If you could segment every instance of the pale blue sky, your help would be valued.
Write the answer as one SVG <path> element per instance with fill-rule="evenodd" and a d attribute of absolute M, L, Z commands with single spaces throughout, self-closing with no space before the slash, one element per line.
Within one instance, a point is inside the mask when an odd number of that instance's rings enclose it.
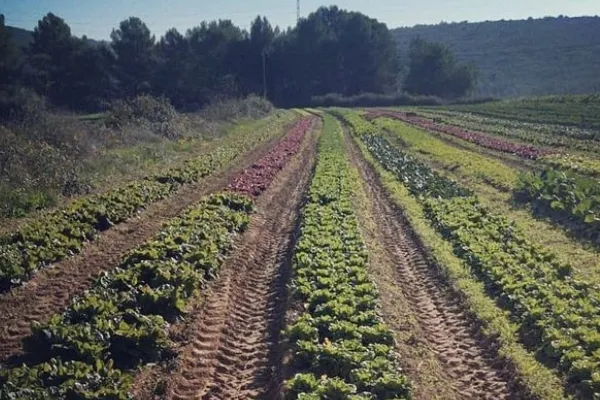
<path fill-rule="evenodd" d="M 266 15 L 273 24 L 284 28 L 295 23 L 296 15 L 296 0 L 134 0 L 0 0 L 0 13 L 5 14 L 7 25 L 32 29 L 43 15 L 50 11 L 64 18 L 71 27 L 73 34 L 80 36 L 84 34 L 95 39 L 108 39 L 111 31 L 122 20 L 130 16 L 137 16 L 144 20 L 157 37 L 173 26 L 182 32 L 204 20 L 231 19 L 238 25 L 247 28 L 251 20 L 258 14 Z M 569 16 L 600 15 L 600 0 L 403 0 L 338 0 L 330 4 L 327 0 L 301 0 L 301 13 L 305 15 L 320 6 L 334 4 L 346 9 L 360 11 L 384 22 L 391 28 L 418 24 L 459 21 L 477 21 L 565 15 Z"/>

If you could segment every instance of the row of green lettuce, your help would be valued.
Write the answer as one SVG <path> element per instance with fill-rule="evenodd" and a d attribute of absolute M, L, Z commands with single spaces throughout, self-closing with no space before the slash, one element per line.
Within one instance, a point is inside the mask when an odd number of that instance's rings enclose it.
<path fill-rule="evenodd" d="M 455 183 L 430 170 L 426 173 L 428 167 L 388 143 L 385 138 L 377 134 L 372 125 L 353 112 L 336 112 L 357 134 L 373 157 L 388 171 L 392 172 L 423 205 L 430 222 L 445 239 L 453 245 L 455 254 L 468 264 L 477 278 L 485 283 L 489 294 L 504 308 L 509 311 L 512 319 L 520 325 L 519 333 L 521 341 L 548 365 L 556 366 L 566 378 L 570 387 L 585 397 L 591 397 L 600 392 L 600 299 L 598 287 L 573 278 L 571 266 L 558 262 L 551 250 L 531 243 L 509 220 L 483 207 L 471 193 L 458 189 Z"/>
<path fill-rule="evenodd" d="M 153 239 L 125 256 L 118 268 L 98 278 L 89 290 L 72 300 L 65 313 L 54 315 L 46 325 L 34 324 L 30 336 L 24 340 L 24 357 L 0 370 L 0 399 L 127 399 L 132 381 L 131 372 L 139 366 L 159 362 L 174 356 L 167 330 L 168 326 L 183 315 L 190 300 L 207 282 L 213 279 L 221 266 L 225 255 L 232 247 L 233 236 L 246 229 L 253 206 L 249 198 L 238 194 L 225 193 L 210 195 L 180 216 L 170 221 Z"/>
<path fill-rule="evenodd" d="M 410 399 L 411 390 L 406 378 L 399 370 L 393 351 L 394 341 L 392 333 L 378 315 L 378 293 L 367 273 L 367 253 L 350 199 L 356 184 L 351 177 L 348 162 L 345 155 L 341 127 L 333 117 L 325 114 L 323 133 L 320 139 L 317 164 L 304 209 L 300 237 L 296 245 L 293 260 L 294 276 L 291 287 L 294 298 L 303 306 L 302 312 L 286 332 L 292 350 L 292 365 L 297 374 L 286 383 L 289 399 Z"/>
<path fill-rule="evenodd" d="M 9 235 L 0 238 L 0 292 L 5 291 L 31 278 L 38 270 L 71 255 L 79 253 L 86 242 L 92 240 L 101 232 L 130 218 L 148 205 L 173 194 L 183 185 L 197 182 L 232 162 L 236 158 L 279 134 L 283 123 L 289 119 L 273 118 L 263 130 L 230 137 L 209 153 L 195 159 L 186 161 L 183 165 L 171 168 L 120 188 L 79 200 L 62 209 L 47 213 L 38 219 L 27 224 Z"/>
<path fill-rule="evenodd" d="M 515 192 L 515 200 L 530 203 L 534 213 L 549 216 L 571 230 L 573 234 L 590 240 L 600 245 L 600 182 L 598 178 L 582 176 L 573 172 L 550 168 L 537 172 L 521 174 Z"/>

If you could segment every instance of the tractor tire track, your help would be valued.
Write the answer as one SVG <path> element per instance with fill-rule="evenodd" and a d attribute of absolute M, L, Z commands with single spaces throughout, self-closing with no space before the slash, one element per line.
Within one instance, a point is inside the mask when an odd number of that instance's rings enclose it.
<path fill-rule="evenodd" d="M 374 168 L 363 159 L 358 148 L 352 139 L 348 138 L 348 147 L 352 161 L 357 167 L 365 185 L 371 208 L 369 212 L 378 228 L 376 233 L 386 254 L 385 258 L 393 263 L 396 270 L 396 283 L 405 298 L 422 335 L 419 339 L 424 342 L 441 365 L 446 376 L 444 381 L 449 382 L 458 399 L 504 399 L 523 398 L 504 363 L 496 354 L 492 341 L 483 338 L 477 323 L 466 313 L 457 294 L 452 291 L 436 271 L 436 267 L 411 229 L 402 212 L 392 201 L 383 187 Z"/>
<path fill-rule="evenodd" d="M 41 271 L 22 286 L 0 295 L 0 363 L 21 354 L 22 350 L 21 341 L 31 333 L 30 327 L 33 322 L 44 324 L 55 314 L 65 309 L 73 297 L 83 293 L 102 272 L 111 270 L 118 265 L 123 255 L 147 241 L 160 230 L 164 223 L 180 214 L 186 208 L 196 203 L 205 195 L 224 189 L 227 185 L 231 176 L 239 172 L 259 159 L 276 145 L 283 135 L 277 137 L 259 146 L 233 161 L 229 166 L 194 184 L 184 186 L 177 193 L 142 210 L 139 215 L 104 232 L 94 241 L 87 244 L 81 253 L 61 261 Z"/>
<path fill-rule="evenodd" d="M 291 274 L 291 259 L 304 191 L 310 179 L 315 161 L 316 135 L 312 133 L 300 153 L 280 172 L 273 185 L 257 201 L 257 213 L 253 216 L 249 231 L 243 236 L 240 244 L 222 270 L 221 275 L 204 298 L 203 307 L 193 321 L 187 333 L 189 344 L 181 350 L 180 360 L 176 371 L 167 381 L 166 398 L 179 400 L 196 399 L 248 399 L 263 398 L 279 389 L 277 372 L 272 366 L 277 364 L 279 335 L 284 322 L 287 295 L 286 286 Z"/>

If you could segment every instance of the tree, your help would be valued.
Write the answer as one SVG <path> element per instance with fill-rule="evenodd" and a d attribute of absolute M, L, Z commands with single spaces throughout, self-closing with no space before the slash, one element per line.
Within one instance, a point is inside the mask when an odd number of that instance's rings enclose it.
<path fill-rule="evenodd" d="M 268 56 L 272 51 L 272 45 L 278 30 L 274 29 L 266 17 L 257 16 L 251 24 L 250 32 L 246 47 L 243 68 L 240 68 L 240 74 L 242 78 L 242 83 L 247 92 L 257 94 L 262 93 L 263 89 L 263 74 L 268 71 L 263 71 L 263 67 L 267 69 L 267 60 Z"/>
<path fill-rule="evenodd" d="M 102 108 L 103 103 L 118 96 L 119 90 L 117 83 L 111 73 L 111 65 L 114 65 L 115 59 L 114 54 L 106 44 L 101 44 L 91 45 L 85 37 L 79 40 L 81 41 L 77 51 L 74 55 L 70 78 L 71 94 L 69 98 L 69 107 L 76 109 L 83 109 L 89 111 L 95 111 Z"/>
<path fill-rule="evenodd" d="M 71 34 L 70 28 L 63 19 L 49 12 L 38 24 L 33 33 L 33 39 L 29 47 L 27 60 L 31 67 L 28 78 L 33 87 L 41 94 L 47 96 L 56 103 L 63 103 L 68 94 L 71 71 L 71 67 L 74 63 L 73 57 L 81 45 L 81 41 L 76 41 Z"/>
<path fill-rule="evenodd" d="M 448 47 L 438 43 L 429 42 L 418 38 L 411 41 L 409 55 L 410 59 L 409 70 L 405 80 L 404 87 L 406 91 L 413 94 L 430 95 L 453 98 L 462 97 L 473 89 L 476 81 L 476 73 L 473 67 L 465 65 L 458 65 L 453 54 Z"/>
<path fill-rule="evenodd" d="M 12 83 L 16 77 L 16 74 L 18 66 L 17 55 L 15 47 L 10 34 L 5 26 L 4 19 L 4 15 L 0 15 L 0 87 L 4 87 Z"/>
<path fill-rule="evenodd" d="M 169 98 L 174 106 L 180 107 L 184 106 L 184 100 L 183 93 L 186 87 L 185 72 L 188 67 L 189 51 L 188 40 L 174 28 L 166 32 L 157 45 L 157 67 L 156 74 L 154 78 L 154 90 L 156 95 L 163 95 Z"/>
<path fill-rule="evenodd" d="M 147 26 L 138 18 L 132 17 L 123 21 L 112 31 L 110 46 L 72 36 L 69 26 L 57 16 L 49 14 L 39 22 L 29 53 L 27 68 L 30 72 L 30 83 L 42 94 L 48 96 L 53 103 L 74 108 L 97 108 L 102 101 L 117 97 L 131 97 L 146 93 L 167 97 L 179 108 L 196 109 L 215 99 L 262 93 L 265 88 L 270 100 L 282 106 L 306 105 L 313 96 L 334 93 L 350 96 L 366 92 L 382 93 L 395 91 L 397 85 L 399 66 L 396 45 L 386 25 L 359 13 L 346 11 L 333 6 L 320 8 L 284 33 L 273 27 L 266 17 L 258 16 L 252 22 L 249 32 L 241 29 L 228 20 L 204 22 L 182 34 L 175 29 L 168 30 L 157 43 Z M 467 81 L 467 70 L 456 70 L 456 82 Z M 460 90 L 458 83 L 452 90 Z"/>
<path fill-rule="evenodd" d="M 277 40 L 273 57 L 276 83 L 273 99 L 283 105 L 306 104 L 312 96 L 336 93 L 349 96 L 365 92 L 381 93 L 395 90 L 399 70 L 399 65 L 395 40 L 385 25 L 360 13 L 346 11 L 334 6 L 320 8 L 305 19 L 301 20 L 295 29 L 285 33 L 283 38 Z"/>
<path fill-rule="evenodd" d="M 116 95 L 115 85 L 110 75 L 109 65 L 115 61 L 106 48 L 101 45 L 92 46 L 86 37 L 80 38 L 72 36 L 70 28 L 63 19 L 49 12 L 38 24 L 33 33 L 33 39 L 27 53 L 27 80 L 36 90 L 40 94 L 47 97 L 53 104 L 74 109 L 97 110 L 102 101 Z"/>
<path fill-rule="evenodd" d="M 186 101 L 192 109 L 201 106 L 216 98 L 237 96 L 240 92 L 239 83 L 239 72 L 244 63 L 243 50 L 247 37 L 246 33 L 236 26 L 229 20 L 220 20 L 208 23 L 204 22 L 200 25 L 188 31 L 186 35 L 189 47 L 189 54 L 185 78 L 186 82 Z"/>
<path fill-rule="evenodd" d="M 151 33 L 149 29 L 143 21 L 136 17 L 132 17 L 121 22 L 119 28 L 111 32 L 111 46 L 116 56 L 115 65 L 115 74 L 120 83 L 121 88 L 125 96 L 135 96 L 142 93 L 150 92 L 151 88 L 152 77 L 156 64 L 154 54 L 155 38 Z"/>

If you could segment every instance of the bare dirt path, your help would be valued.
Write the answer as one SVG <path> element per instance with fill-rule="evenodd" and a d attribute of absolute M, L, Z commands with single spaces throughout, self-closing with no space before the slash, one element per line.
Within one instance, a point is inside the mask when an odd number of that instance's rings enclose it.
<path fill-rule="evenodd" d="M 124 254 L 144 243 L 156 234 L 164 223 L 178 215 L 186 208 L 198 202 L 203 196 L 225 188 L 231 176 L 256 161 L 275 146 L 281 137 L 279 136 L 238 158 L 226 168 L 217 172 L 198 183 L 182 187 L 178 192 L 166 199 L 150 205 L 136 217 L 118 225 L 103 233 L 94 242 L 88 243 L 80 254 L 70 257 L 43 270 L 22 286 L 0 296 L 0 363 L 21 352 L 21 340 L 29 334 L 31 323 L 35 321 L 44 324 L 54 314 L 66 308 L 71 298 L 85 291 L 100 274 L 116 267 Z"/>
<path fill-rule="evenodd" d="M 415 399 L 502 399 L 523 398 L 510 378 L 510 374 L 495 353 L 492 343 L 483 338 L 476 323 L 465 312 L 458 297 L 444 282 L 437 272 L 435 266 L 410 228 L 400 209 L 390 199 L 378 178 L 376 171 L 363 159 L 356 144 L 348 137 L 347 146 L 352 161 L 361 175 L 366 196 L 365 206 L 359 213 L 359 217 L 365 220 L 364 227 L 372 226 L 372 231 L 367 233 L 367 243 L 376 243 L 373 271 L 373 278 L 379 287 L 385 320 L 397 333 L 399 356 L 415 387 Z"/>
<path fill-rule="evenodd" d="M 137 399 L 161 398 L 174 399 L 245 399 L 272 398 L 279 389 L 279 373 L 271 366 L 278 365 L 279 355 L 279 335 L 284 323 L 287 294 L 286 286 L 291 274 L 291 257 L 298 224 L 303 195 L 311 177 L 316 155 L 316 133 L 320 131 L 321 125 L 319 121 L 303 145 L 301 150 L 278 175 L 271 187 L 257 199 L 257 211 L 252 217 L 249 230 L 242 236 L 231 256 L 222 268 L 219 278 L 207 291 L 201 304 L 192 313 L 180 339 L 183 343 L 178 352 L 179 356 L 175 370 L 164 378 L 166 382 L 163 395 L 148 393 L 148 388 L 134 391 Z"/>

